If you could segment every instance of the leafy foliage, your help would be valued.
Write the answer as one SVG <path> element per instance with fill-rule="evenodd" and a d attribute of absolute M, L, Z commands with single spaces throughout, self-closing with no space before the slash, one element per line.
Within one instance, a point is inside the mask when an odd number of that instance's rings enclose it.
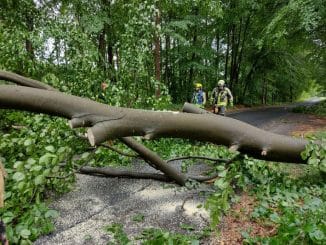
<path fill-rule="evenodd" d="M 295 176 L 284 171 L 285 166 L 280 166 L 273 164 L 247 158 L 233 162 L 228 168 L 226 174 L 221 166 L 220 168 L 221 178 L 215 181 L 216 191 L 206 202 L 206 206 L 211 212 L 212 224 L 214 228 L 219 222 L 223 214 L 229 210 L 233 200 L 237 201 L 235 190 L 243 190 L 252 193 L 257 199 L 258 204 L 252 213 L 252 219 L 262 224 L 272 224 L 278 227 L 276 235 L 269 237 L 262 238 L 258 237 L 253 238 L 247 235 L 243 238 L 245 243 L 278 244 L 290 243 L 301 244 L 323 244 L 326 239 L 326 229 L 324 217 L 326 216 L 324 174 L 318 170 L 322 170 L 321 160 L 318 158 L 324 159 L 326 154 L 323 144 L 318 144 L 310 143 L 303 155 L 306 157 L 310 156 L 308 163 L 310 162 L 310 166 L 301 166 L 299 170 L 300 176 Z"/>
<path fill-rule="evenodd" d="M 326 132 L 322 132 L 312 137 L 304 152 L 302 152 L 302 157 L 303 159 L 308 161 L 308 163 L 325 174 L 326 174 Z"/>
<path fill-rule="evenodd" d="M 113 235 L 113 240 L 115 240 L 111 243 L 110 241 L 108 244 L 131 244 L 131 242 L 124 231 L 123 230 L 123 226 L 120 224 L 114 223 L 114 224 L 106 226 L 105 229 L 106 232 Z"/>
<path fill-rule="evenodd" d="M 199 244 L 199 240 L 198 240 L 194 237 L 180 234 L 176 234 L 165 231 L 160 230 L 160 229 L 149 228 L 144 230 L 139 238 L 142 242 L 142 244 L 150 245 L 159 244 L 178 244 L 182 245 L 193 244 L 191 245 Z"/>
<path fill-rule="evenodd" d="M 225 78 L 237 101 L 243 103 L 272 103 L 295 100 L 306 90 L 310 91 L 325 90 L 325 21 L 326 7 L 322 0 L 282 0 L 200 1 L 139 1 L 37 1 L 24 0 L 20 1 L 3 1 L 0 11 L 0 68 L 38 79 L 68 93 L 85 97 L 112 105 L 140 108 L 167 109 L 188 99 L 193 89 L 193 82 L 202 81 L 205 90 L 211 90 L 219 78 Z M 14 243 L 29 243 L 37 237 L 54 229 L 50 220 L 57 214 L 46 207 L 44 200 L 53 191 L 60 192 L 69 190 L 74 180 L 73 168 L 87 159 L 92 165 L 128 165 L 130 160 L 99 146 L 94 154 L 84 153 L 88 145 L 76 138 L 61 119 L 50 119 L 42 115 L 33 116 L 22 112 L 0 111 L 0 155 L 9 175 L 6 188 L 6 206 L 0 213 L 8 227 L 8 237 Z M 284 243 L 294 238 L 307 242 L 319 243 L 325 233 L 324 224 L 319 217 L 324 214 L 324 206 L 316 201 L 320 211 L 311 212 L 312 206 L 305 204 L 299 209 L 284 208 L 280 203 L 288 199 L 287 195 L 302 195 L 309 200 L 324 200 L 324 194 L 318 194 L 323 185 L 316 184 L 313 191 L 304 190 L 309 184 L 290 179 L 275 167 L 260 161 L 236 158 L 231 164 L 216 166 L 219 176 L 214 184 L 216 191 L 208 200 L 205 206 L 211 210 L 213 225 L 217 224 L 236 198 L 237 190 L 249 190 L 253 186 L 256 194 L 269 205 L 271 198 L 279 194 L 278 212 L 270 213 L 265 206 L 254 214 L 258 217 L 268 218 L 279 225 L 278 239 Z M 162 139 L 144 143 L 165 158 L 183 155 L 203 155 L 222 158 L 232 157 L 226 148 L 184 140 Z M 311 143 L 303 154 L 313 168 L 325 169 L 325 149 L 323 137 L 321 145 Z M 153 230 L 145 234 L 148 238 L 187 242 L 191 241 L 173 234 Z M 156 79 L 154 60 L 154 37 L 160 37 L 159 55 L 161 80 Z M 316 111 L 321 115 L 325 115 L 324 104 L 304 111 Z M 183 169 L 194 163 L 194 159 L 183 162 Z M 105 81 L 109 86 L 104 92 L 99 85 Z M 293 224 L 291 232 L 287 231 L 287 223 Z M 160 16 L 159 23 L 154 22 L 157 12 Z M 120 149 L 125 146 L 116 144 Z M 160 89 L 160 96 L 155 94 Z M 115 231 L 121 229 L 116 225 Z"/>
<path fill-rule="evenodd" d="M 82 142 L 79 146 L 75 137 L 62 119 L 58 119 L 50 120 L 48 117 L 40 115 L 32 116 L 26 113 L 2 111 L 1 118 L 2 126 L 6 131 L 0 131 L 1 142 L 0 147 L 0 154 L 9 177 L 6 180 L 5 207 L 0 211 L 2 219 L 6 223 L 9 240 L 13 243 L 28 243 L 34 240 L 39 236 L 50 232 L 54 228 L 51 220 L 58 215 L 54 210 L 48 209 L 44 202 L 44 198 L 50 195 L 53 191 L 59 193 L 65 192 L 69 190 L 75 178 L 72 173 L 74 166 L 73 156 L 76 152 L 80 152 L 85 146 Z M 19 126 L 15 122 L 16 129 L 9 127 L 14 122 L 20 121 Z"/>

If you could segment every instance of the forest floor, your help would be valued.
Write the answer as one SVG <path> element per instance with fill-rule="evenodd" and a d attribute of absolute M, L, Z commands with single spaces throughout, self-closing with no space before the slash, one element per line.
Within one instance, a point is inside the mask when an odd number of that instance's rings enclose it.
<path fill-rule="evenodd" d="M 105 178 L 82 175 L 77 175 L 76 189 L 53 202 L 52 207 L 60 212 L 60 217 L 55 220 L 56 231 L 49 235 L 38 239 L 34 244 L 105 244 L 113 237 L 105 231 L 105 227 L 114 223 L 122 224 L 128 237 L 136 237 L 146 228 L 152 227 L 175 232 L 179 232 L 189 234 L 199 232 L 209 225 L 209 216 L 203 205 L 205 197 L 202 193 L 209 191 L 210 186 L 204 185 L 192 190 L 152 180 L 125 179 L 119 178 Z M 229 116 L 242 120 L 269 131 L 280 134 L 293 135 L 300 137 L 308 132 L 325 129 L 326 125 L 326 119 L 310 115 L 291 113 L 291 106 L 274 107 L 249 110 L 230 114 Z M 224 218 L 219 228 L 221 233 L 218 239 L 215 234 L 207 240 L 204 244 L 241 244 L 241 231 L 246 227 L 256 235 L 267 236 L 274 234 L 276 227 L 267 227 L 251 221 L 248 214 L 255 204 L 255 199 L 244 192 L 238 203 L 232 208 L 232 212 Z M 134 167 L 138 170 L 150 170 L 148 166 L 138 162 Z M 196 173 L 201 172 L 206 166 L 199 163 L 192 171 Z M 175 164 L 180 166 L 180 162 Z"/>

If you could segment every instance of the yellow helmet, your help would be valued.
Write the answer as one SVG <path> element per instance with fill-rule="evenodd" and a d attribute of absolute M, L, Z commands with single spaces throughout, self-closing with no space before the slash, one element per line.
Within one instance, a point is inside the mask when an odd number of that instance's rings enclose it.
<path fill-rule="evenodd" d="M 223 80 L 219 80 L 217 84 L 219 86 L 224 86 L 225 85 L 225 81 Z"/>
<path fill-rule="evenodd" d="M 196 83 L 195 86 L 197 88 L 202 88 L 202 84 L 200 83 Z"/>

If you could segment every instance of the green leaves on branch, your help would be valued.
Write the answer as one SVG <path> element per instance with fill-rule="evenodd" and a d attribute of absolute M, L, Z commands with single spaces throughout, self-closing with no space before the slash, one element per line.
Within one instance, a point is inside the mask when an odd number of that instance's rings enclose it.
<path fill-rule="evenodd" d="M 1 143 L 0 144 L 0 156 L 8 174 L 6 181 L 5 200 L 5 207 L 0 210 L 0 214 L 7 227 L 7 234 L 11 243 L 16 244 L 29 244 L 38 237 L 53 230 L 52 219 L 58 216 L 57 211 L 51 210 L 44 204 L 44 200 L 49 193 L 61 193 L 69 190 L 74 180 L 74 175 L 70 175 L 63 179 L 49 177 L 52 176 L 65 176 L 73 171 L 73 155 L 84 150 L 86 145 L 83 141 L 77 140 L 63 119 L 50 119 L 46 116 L 39 115 L 31 116 L 27 113 L 2 111 L 1 118 L 2 125 L 5 125 L 6 131 L 0 130 Z M 15 129 L 10 126 L 14 123 L 17 124 L 18 120 L 20 125 L 19 129 Z"/>
<path fill-rule="evenodd" d="M 312 136 L 313 138 L 306 147 L 305 151 L 303 151 L 301 155 L 303 159 L 308 161 L 308 164 L 319 170 L 325 174 L 326 174 L 326 133 L 324 132 L 320 132 L 322 133 L 315 135 L 317 136 Z"/>

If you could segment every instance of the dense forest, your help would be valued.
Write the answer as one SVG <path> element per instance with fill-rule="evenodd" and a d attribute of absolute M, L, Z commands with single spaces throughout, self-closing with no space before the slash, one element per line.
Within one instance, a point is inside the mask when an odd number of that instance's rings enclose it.
<path fill-rule="evenodd" d="M 289 0 L 271 1 L 242 0 L 214 1 L 207 0 L 159 1 L 120 1 L 108 0 L 92 1 L 76 0 L 72 1 L 42 0 L 38 1 L 26 0 L 5 0 L 1 2 L 0 17 L 0 67 L 5 69 L 46 82 L 67 92 L 100 100 L 100 85 L 103 81 L 109 84 L 107 103 L 131 107 L 151 106 L 159 101 L 183 102 L 189 100 L 195 82 L 203 82 L 204 90 L 211 91 L 219 79 L 225 79 L 229 87 L 234 93 L 236 103 L 253 104 L 262 104 L 293 101 L 303 96 L 324 90 L 325 82 L 325 21 L 326 9 L 323 0 Z"/>
<path fill-rule="evenodd" d="M 279 150 L 275 152 L 262 144 L 272 139 L 272 133 L 261 130 L 257 134 L 262 141 L 255 156 L 240 148 L 244 138 L 251 144 L 257 143 L 256 138 L 248 136 L 253 127 L 237 121 L 226 116 L 207 126 L 217 116 L 200 112 L 183 113 L 155 111 L 180 109 L 183 103 L 190 100 L 196 83 L 201 83 L 209 95 L 220 79 L 225 80 L 234 97 L 234 102 L 239 105 L 283 104 L 315 96 L 325 96 L 326 78 L 326 6 L 324 0 L 138 0 L 0 0 L 0 229 L 0 243 L 5 244 L 4 232 L 11 244 L 30 244 L 56 230 L 53 221 L 61 215 L 47 205 L 76 187 L 85 169 L 130 170 L 133 166 L 153 165 L 153 161 L 144 158 L 135 145 L 155 154 L 154 158 L 168 170 L 179 163 L 181 176 L 190 176 L 188 170 L 199 165 L 210 168 L 203 183 L 193 178 L 182 179 L 181 187 L 171 181 L 171 176 L 158 174 L 156 180 L 139 189 L 143 190 L 159 181 L 169 181 L 161 188 L 173 192 L 190 191 L 192 195 L 184 198 L 179 208 L 184 213 L 186 201 L 199 196 L 202 202 L 196 208 L 209 211 L 208 221 L 202 226 L 183 224 L 181 220 L 172 220 L 180 229 L 166 231 L 161 227 L 147 227 L 147 223 L 166 214 L 147 215 L 146 210 L 131 217 L 133 210 L 126 210 L 125 224 L 121 224 L 109 215 L 106 226 L 98 228 L 99 221 L 92 227 L 109 244 L 232 244 L 223 237 L 234 224 L 240 226 L 237 232 L 226 234 L 230 238 L 248 244 L 326 244 L 326 189 L 325 183 L 326 161 L 326 137 L 324 125 L 320 133 L 300 135 L 299 140 L 283 135 L 275 145 Z M 147 123 L 147 133 L 131 131 L 128 135 L 116 134 L 109 141 L 104 137 L 98 145 L 85 141 L 92 131 L 85 128 L 73 128 L 73 118 L 77 126 L 95 126 L 105 121 L 113 121 L 120 127 L 119 118 L 127 121 L 128 129 L 134 129 L 128 123 L 140 125 L 138 121 L 120 114 L 123 110 L 137 114 L 140 110 L 122 109 L 114 106 L 150 109 L 142 112 L 138 118 Z M 184 139 L 152 139 L 154 127 L 165 127 L 163 119 L 156 116 L 162 114 L 197 119 L 188 123 L 194 127 Z M 314 106 L 294 108 L 297 112 L 319 115 L 282 118 L 283 126 L 295 118 L 325 123 L 326 101 Z M 289 164 L 290 151 L 284 150 L 284 137 L 294 142 L 304 142 L 305 150 L 295 152 L 297 165 Z M 41 87 L 30 88 L 8 84 L 25 85 L 4 76 L 7 71 L 19 74 Z M 184 121 L 167 121 L 173 133 L 164 136 L 179 137 Z M 225 146 L 218 145 L 213 132 L 239 139 L 239 142 L 223 142 Z M 99 244 L 91 235 L 84 231 L 77 236 L 81 244 Z M 124 233 L 126 224 L 133 228 L 144 228 L 136 238 Z M 86 108 L 96 104 L 107 117 L 100 117 Z M 218 121 L 230 128 L 229 134 L 214 125 Z M 86 116 L 94 117 L 94 124 L 84 124 Z M 44 112 L 54 116 L 20 111 L 12 109 L 26 109 L 33 112 Z M 196 130 L 207 134 L 207 138 L 199 142 L 202 133 L 192 134 Z M 93 206 L 94 197 L 90 196 L 85 205 Z M 79 108 L 68 116 L 60 112 Z M 68 213 L 73 212 L 75 203 L 69 203 Z M 236 220 L 232 225 L 226 224 L 231 216 Z M 125 182 L 133 189 L 136 182 Z M 276 159 L 289 162 L 285 163 L 270 162 Z M 68 241 L 62 240 L 62 244 L 79 244 Z M 52 98 L 69 98 L 58 102 Z M 156 114 L 152 120 L 144 116 Z M 251 224 L 243 228 L 241 221 Z M 278 152 L 286 153 L 278 159 Z M 313 125 L 304 125 L 313 131 Z M 105 195 L 111 194 L 109 186 Z"/>

